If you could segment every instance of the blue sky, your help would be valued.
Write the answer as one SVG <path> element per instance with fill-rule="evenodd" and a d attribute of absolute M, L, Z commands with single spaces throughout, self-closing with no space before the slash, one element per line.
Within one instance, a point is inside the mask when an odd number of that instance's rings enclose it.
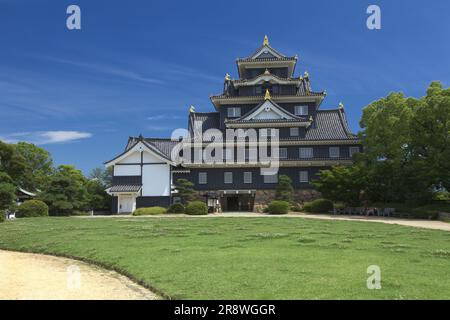
<path fill-rule="evenodd" d="M 268 34 L 271 45 L 286 55 L 299 55 L 296 73 L 309 72 L 314 91 L 326 90 L 328 94 L 321 108 L 333 108 L 343 101 L 352 130 L 358 131 L 362 107 L 392 91 L 402 91 L 409 96 L 421 97 L 431 80 L 440 80 L 448 87 L 450 80 L 450 18 L 450 2 L 446 0 L 422 1 L 245 1 L 154 1 L 52 0 L 0 0 L 0 139 L 11 142 L 22 140 L 36 142 L 51 152 L 57 164 L 73 164 L 87 173 L 122 151 L 129 136 L 140 134 L 157 137 L 169 136 L 173 128 L 186 127 L 189 106 L 194 105 L 197 111 L 214 111 L 208 95 L 221 93 L 225 72 L 237 77 L 235 58 L 247 56 L 261 45 L 264 35 Z M 82 15 L 82 30 L 69 31 L 66 27 L 66 8 L 71 4 L 80 5 Z M 371 3 L 381 6 L 382 30 L 368 30 L 366 26 L 366 9 Z"/>

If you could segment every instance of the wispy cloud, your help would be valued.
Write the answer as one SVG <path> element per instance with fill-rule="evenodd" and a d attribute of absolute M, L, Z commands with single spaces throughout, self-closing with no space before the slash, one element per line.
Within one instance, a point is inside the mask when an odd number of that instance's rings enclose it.
<path fill-rule="evenodd" d="M 84 62 L 73 60 L 47 56 L 33 56 L 35 57 L 54 62 L 69 65 L 86 69 L 91 71 L 119 77 L 125 79 L 141 82 L 149 84 L 163 84 L 165 83 L 162 79 L 148 77 L 138 72 L 133 71 L 112 65 L 103 64 L 95 62 Z"/>
<path fill-rule="evenodd" d="M 170 120 L 185 119 L 182 117 L 177 115 L 165 114 L 161 114 L 159 115 L 151 116 L 147 117 L 147 120 L 151 121 L 162 120 Z"/>
<path fill-rule="evenodd" d="M 21 132 L 9 134 L 4 136 L 0 136 L 0 140 L 9 143 L 16 143 L 22 141 L 33 143 L 37 145 L 54 144 L 68 143 L 92 137 L 92 134 L 87 132 L 71 131 L 40 131 L 38 132 Z"/>

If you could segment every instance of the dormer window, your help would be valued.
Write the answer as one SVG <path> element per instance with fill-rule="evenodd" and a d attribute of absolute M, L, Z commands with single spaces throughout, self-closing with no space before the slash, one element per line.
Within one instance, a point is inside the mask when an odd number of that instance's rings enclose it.
<path fill-rule="evenodd" d="M 229 107 L 227 110 L 227 116 L 231 118 L 232 117 L 240 117 L 241 115 L 241 108 L 239 107 Z"/>
<path fill-rule="evenodd" d="M 295 115 L 299 116 L 303 116 L 308 115 L 308 106 L 295 106 Z"/>

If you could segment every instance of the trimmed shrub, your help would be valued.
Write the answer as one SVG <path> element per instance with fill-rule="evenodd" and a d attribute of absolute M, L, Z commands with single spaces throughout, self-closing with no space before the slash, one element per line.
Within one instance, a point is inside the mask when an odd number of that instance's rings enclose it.
<path fill-rule="evenodd" d="M 47 204 L 42 201 L 38 200 L 27 200 L 19 206 L 17 208 L 16 217 L 18 218 L 29 217 L 37 217 L 48 216 L 49 209 L 47 205 Z"/>
<path fill-rule="evenodd" d="M 292 205 L 291 206 L 290 210 L 294 212 L 302 212 L 303 208 L 300 204 L 297 203 Z"/>
<path fill-rule="evenodd" d="M 207 215 L 208 211 L 207 205 L 204 202 L 200 201 L 192 201 L 187 204 L 185 211 L 186 214 L 191 215 Z"/>
<path fill-rule="evenodd" d="M 317 199 L 311 202 L 306 202 L 303 209 L 307 212 L 314 213 L 328 213 L 328 212 L 333 210 L 333 202 L 329 200 L 325 199 Z"/>
<path fill-rule="evenodd" d="M 185 211 L 185 207 L 180 203 L 176 203 L 171 205 L 170 205 L 168 209 L 167 208 L 167 213 L 184 213 Z"/>
<path fill-rule="evenodd" d="M 5 220 L 5 211 L 1 210 L 0 211 L 0 223 L 4 222 Z"/>
<path fill-rule="evenodd" d="M 134 216 L 156 215 L 158 215 L 166 213 L 166 209 L 162 207 L 156 206 L 152 207 L 150 207 L 140 208 L 136 209 L 132 214 Z"/>
<path fill-rule="evenodd" d="M 288 213 L 290 207 L 290 203 L 286 201 L 279 200 L 275 200 L 271 202 L 270 203 L 268 207 L 268 212 L 271 214 L 284 214 Z"/>
<path fill-rule="evenodd" d="M 409 215 L 410 218 L 421 219 L 436 220 L 438 217 L 438 213 L 436 210 L 432 210 L 423 208 L 415 208 L 417 209 L 412 209 L 410 214 Z"/>

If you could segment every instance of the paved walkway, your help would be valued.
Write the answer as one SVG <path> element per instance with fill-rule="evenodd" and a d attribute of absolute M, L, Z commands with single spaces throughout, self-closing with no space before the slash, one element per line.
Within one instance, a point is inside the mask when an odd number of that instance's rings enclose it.
<path fill-rule="evenodd" d="M 18 300 L 29 299 L 34 300 L 38 299 L 51 300 L 76 300 L 83 299 L 92 300 L 100 299 L 104 300 L 131 299 L 158 299 L 156 295 L 148 290 L 136 284 L 129 279 L 115 272 L 106 270 L 75 260 L 45 255 L 6 251 L 0 250 L 0 300 Z"/>
<path fill-rule="evenodd" d="M 363 216 L 334 215 L 320 214 L 290 213 L 286 215 L 275 215 L 247 212 L 225 212 L 227 213 L 214 214 L 210 214 L 203 216 L 193 216 L 178 214 L 170 214 L 147 216 L 134 217 L 130 215 L 99 216 L 89 217 L 83 217 L 86 218 L 98 218 L 117 217 L 139 219 L 153 218 L 188 217 L 204 218 L 225 217 L 259 217 L 274 218 L 285 217 L 296 218 L 319 219 L 332 220 L 355 221 L 360 221 L 393 224 L 415 227 L 448 231 L 450 231 L 450 223 L 441 221 L 429 220 L 418 220 L 394 218 L 385 217 Z"/>

